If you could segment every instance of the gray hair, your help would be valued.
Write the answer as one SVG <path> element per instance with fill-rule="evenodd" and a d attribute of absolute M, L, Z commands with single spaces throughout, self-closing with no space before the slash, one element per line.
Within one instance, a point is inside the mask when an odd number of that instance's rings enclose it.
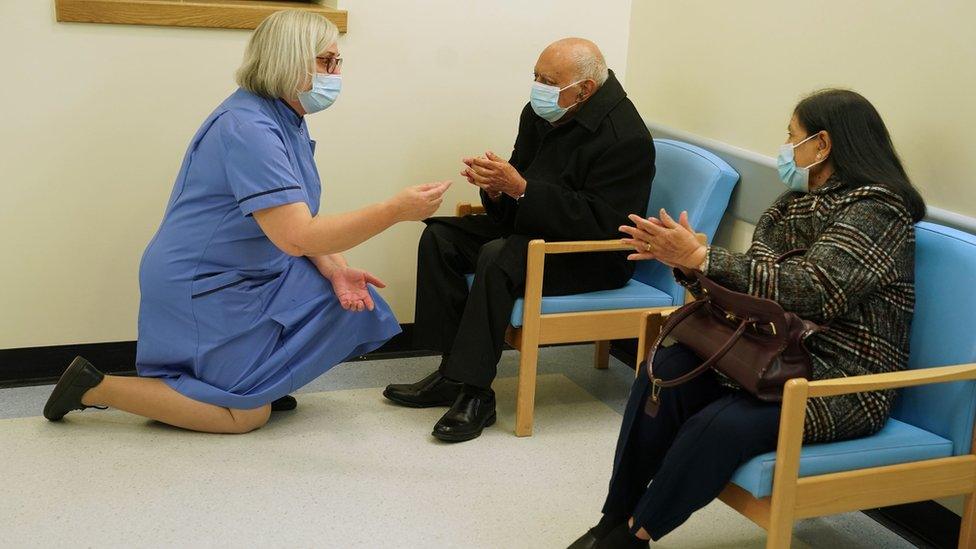
<path fill-rule="evenodd" d="M 335 24 L 320 15 L 306 11 L 293 9 L 275 12 L 264 20 L 253 33 L 246 48 L 243 61 L 236 73 L 236 81 L 240 87 L 263 97 L 293 99 L 307 88 L 316 71 L 316 56 L 338 40 L 339 32 Z"/>
<path fill-rule="evenodd" d="M 604 58 L 598 49 L 594 51 L 588 48 L 582 47 L 576 47 L 572 53 L 577 69 L 577 79 L 590 79 L 596 82 L 597 86 L 603 86 L 609 75 L 608 68 Z"/>

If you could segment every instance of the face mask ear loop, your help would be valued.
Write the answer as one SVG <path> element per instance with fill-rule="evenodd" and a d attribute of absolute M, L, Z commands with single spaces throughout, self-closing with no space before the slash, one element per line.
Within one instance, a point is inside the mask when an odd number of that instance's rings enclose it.
<path fill-rule="evenodd" d="M 793 150 L 794 150 L 799 146 L 808 141 L 812 139 L 820 134 L 820 132 L 816 132 L 795 145 L 791 145 Z M 808 170 L 813 167 L 826 161 L 827 159 L 826 157 L 803 168 L 804 169 Z"/>
<path fill-rule="evenodd" d="M 587 79 L 582 79 L 568 85 L 564 87 L 559 89 L 559 92 L 563 91 L 586 80 Z"/>
<path fill-rule="evenodd" d="M 813 163 L 805 167 L 804 169 L 808 170 L 811 168 L 824 162 L 828 159 L 825 157 L 823 159 Z"/>
<path fill-rule="evenodd" d="M 793 145 L 791 144 L 792 148 L 794 149 L 817 136 L 821 132 L 817 132 L 813 134 L 804 139 L 800 142 Z"/>
<path fill-rule="evenodd" d="M 576 99 L 570 106 L 566 107 L 567 111 L 572 108 L 578 106 L 581 102 L 578 95 Z M 559 90 L 560 92 L 571 87 L 580 83 L 587 79 L 581 79 Z"/>

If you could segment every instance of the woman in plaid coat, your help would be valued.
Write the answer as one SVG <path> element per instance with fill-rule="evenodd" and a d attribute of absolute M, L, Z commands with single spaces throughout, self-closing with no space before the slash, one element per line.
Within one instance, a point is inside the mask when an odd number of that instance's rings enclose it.
<path fill-rule="evenodd" d="M 780 178 L 789 189 L 759 218 L 749 250 L 742 254 L 698 242 L 684 212 L 675 220 L 662 210 L 659 218 L 631 217 L 635 227 L 620 227 L 635 250 L 631 260 L 659 260 L 675 268 L 675 276 L 693 292 L 698 291 L 687 276 L 696 269 L 727 288 L 778 302 L 784 309 L 830 328 L 806 339 L 813 359 L 813 380 L 903 370 L 908 364 L 910 324 L 914 305 L 914 223 L 923 217 L 926 205 L 909 180 L 879 114 L 865 98 L 848 90 L 823 90 L 803 99 L 795 109 L 778 160 Z M 624 417 L 602 520 L 570 547 L 647 547 L 649 539 L 660 539 L 717 496 L 741 464 L 776 447 L 781 405 L 760 401 L 713 371 L 681 386 L 661 391 L 661 407 L 655 418 L 643 414 L 649 386 L 647 375 L 637 376 Z M 896 394 L 892 390 L 808 400 L 804 441 L 827 442 L 870 435 L 884 427 Z M 701 358 L 679 343 L 657 351 L 652 368 L 663 379 L 676 378 L 701 364 Z M 806 253 L 777 264 L 779 255 L 800 248 Z"/>

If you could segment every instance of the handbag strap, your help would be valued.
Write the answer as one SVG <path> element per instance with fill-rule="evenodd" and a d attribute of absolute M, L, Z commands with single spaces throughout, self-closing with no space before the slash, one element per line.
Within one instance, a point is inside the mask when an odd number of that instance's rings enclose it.
<path fill-rule="evenodd" d="M 663 380 L 654 376 L 652 368 L 651 361 L 648 361 L 648 374 L 655 389 L 662 387 L 674 387 L 685 383 L 701 375 L 710 369 L 727 354 L 743 334 L 750 321 L 749 319 L 742 319 L 739 324 L 736 330 L 728 339 L 709 359 L 705 360 L 702 364 L 686 374 L 670 380 Z M 661 342 L 666 335 L 662 327 L 662 335 Z"/>

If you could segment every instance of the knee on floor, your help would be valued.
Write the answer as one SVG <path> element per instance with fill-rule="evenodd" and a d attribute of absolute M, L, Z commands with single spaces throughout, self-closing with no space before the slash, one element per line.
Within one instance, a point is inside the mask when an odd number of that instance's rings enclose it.
<path fill-rule="evenodd" d="M 228 434 L 244 434 L 255 430 L 265 425 L 269 421 L 271 410 L 271 405 L 266 405 L 262 407 L 254 409 L 230 409 L 232 420 L 232 424 L 228 430 Z"/>

